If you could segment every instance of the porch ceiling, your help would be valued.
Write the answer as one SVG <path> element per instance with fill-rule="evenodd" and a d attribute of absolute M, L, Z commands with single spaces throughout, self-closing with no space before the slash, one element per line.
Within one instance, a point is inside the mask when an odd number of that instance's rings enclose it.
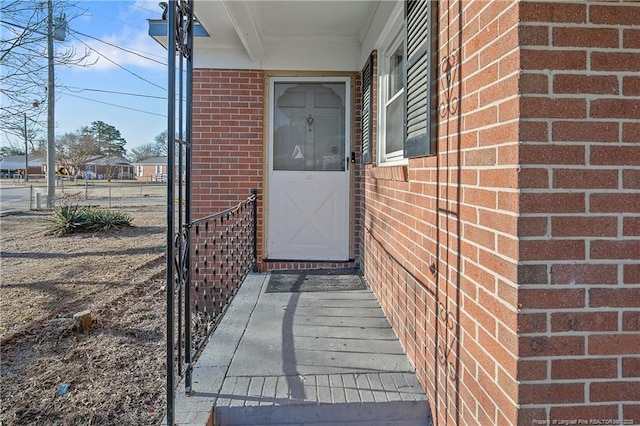
<path fill-rule="evenodd" d="M 365 38 L 380 4 L 386 2 L 377 0 L 350 0 L 336 1 L 314 0 L 285 1 L 259 0 L 195 0 L 195 13 L 198 20 L 211 36 L 196 39 L 196 50 L 202 52 L 227 51 L 226 55 L 243 53 L 250 64 L 268 68 L 276 57 L 281 58 L 284 48 L 296 53 L 305 49 L 312 51 L 322 44 L 342 44 L 347 49 L 359 48 Z"/>

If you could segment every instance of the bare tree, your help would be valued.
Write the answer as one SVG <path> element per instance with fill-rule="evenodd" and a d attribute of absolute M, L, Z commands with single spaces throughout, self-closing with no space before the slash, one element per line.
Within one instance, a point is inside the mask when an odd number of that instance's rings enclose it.
<path fill-rule="evenodd" d="M 131 160 L 134 162 L 138 162 L 149 158 L 166 155 L 166 151 L 164 151 L 155 143 L 146 143 L 131 149 Z"/>
<path fill-rule="evenodd" d="M 68 172 L 73 176 L 86 171 L 86 163 L 92 157 L 100 154 L 100 148 L 94 139 L 78 131 L 74 133 L 66 133 L 58 137 L 56 144 L 57 152 L 57 162 L 67 168 Z"/>
<path fill-rule="evenodd" d="M 38 120 L 46 109 L 47 67 L 47 35 L 48 31 L 46 2 L 38 0 L 3 0 L 0 4 L 0 12 L 3 37 L 0 41 L 0 94 L 2 98 L 2 108 L 0 112 L 0 126 L 8 133 L 20 136 L 20 132 L 16 132 L 25 113 L 34 121 Z M 89 55 L 88 50 L 81 54 L 68 44 L 57 43 L 58 48 L 54 49 L 54 64 L 85 66 L 85 60 Z M 54 4 L 54 39 L 64 40 L 64 26 L 80 15 L 66 16 L 65 12 L 71 4 L 57 0 Z"/>
<path fill-rule="evenodd" d="M 158 151 L 162 154 L 159 155 L 167 155 L 168 151 L 168 134 L 167 130 L 164 130 L 164 131 L 157 135 L 154 140 Z"/>

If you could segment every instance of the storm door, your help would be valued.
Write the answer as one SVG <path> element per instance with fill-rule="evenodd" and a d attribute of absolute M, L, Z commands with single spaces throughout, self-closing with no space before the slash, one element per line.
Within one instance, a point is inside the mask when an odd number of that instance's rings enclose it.
<path fill-rule="evenodd" d="M 350 134 L 349 121 L 350 89 L 349 78 L 295 78 L 273 77 L 270 81 L 269 92 L 270 106 L 269 110 L 268 189 L 267 212 L 267 258 L 275 260 L 324 260 L 343 261 L 349 259 L 349 154 Z"/>

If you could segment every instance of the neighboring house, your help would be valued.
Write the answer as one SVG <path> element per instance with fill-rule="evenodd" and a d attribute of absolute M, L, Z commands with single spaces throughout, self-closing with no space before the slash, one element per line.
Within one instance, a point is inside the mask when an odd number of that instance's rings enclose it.
<path fill-rule="evenodd" d="M 166 181 L 167 167 L 167 156 L 162 156 L 160 157 L 153 157 L 133 163 L 135 174 L 135 178 L 139 180 L 158 181 L 162 182 Z"/>
<path fill-rule="evenodd" d="M 359 265 L 400 339 L 429 398 L 436 424 L 538 424 L 565 421 L 640 421 L 640 2 L 460 1 L 421 2 L 385 1 L 194 1 L 197 19 L 214 37 L 196 39 L 194 48 L 192 170 L 193 218 L 202 217 L 240 202 L 252 188 L 259 188 L 259 265 L 262 270 Z"/>
<path fill-rule="evenodd" d="M 92 179 L 108 180 L 113 179 L 121 180 L 126 179 L 133 179 L 133 166 L 129 161 L 121 157 L 115 157 L 99 155 L 91 158 L 85 163 L 85 171 L 87 178 Z"/>
<path fill-rule="evenodd" d="M 18 155 L 16 156 L 2 156 L 2 160 L 0 163 L 0 172 L 2 177 L 9 177 L 20 176 L 21 171 L 24 172 L 25 168 L 25 155 Z M 36 157 L 32 158 L 28 158 L 28 175 L 43 175 L 46 164 L 46 160 Z"/>

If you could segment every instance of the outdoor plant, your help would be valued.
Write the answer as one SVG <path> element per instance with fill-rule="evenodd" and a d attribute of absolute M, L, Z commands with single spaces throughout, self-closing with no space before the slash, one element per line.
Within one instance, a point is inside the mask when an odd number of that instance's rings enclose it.
<path fill-rule="evenodd" d="M 53 214 L 53 224 L 49 233 L 52 235 L 63 236 L 75 233 L 102 232 L 131 226 L 131 217 L 125 213 L 117 211 L 111 211 L 93 207 L 81 207 L 77 205 L 64 205 L 56 208 Z"/>

